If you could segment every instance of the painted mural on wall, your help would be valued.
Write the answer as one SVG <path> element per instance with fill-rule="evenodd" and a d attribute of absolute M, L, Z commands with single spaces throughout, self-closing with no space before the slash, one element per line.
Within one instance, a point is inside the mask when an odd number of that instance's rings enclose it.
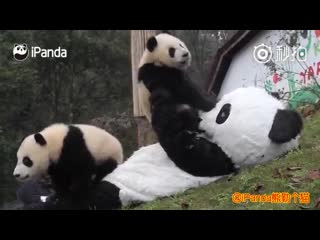
<path fill-rule="evenodd" d="M 279 59 L 279 53 L 267 63 L 265 63 L 265 67 L 269 70 L 269 72 L 264 83 L 264 88 L 270 93 L 287 102 L 290 108 L 296 108 L 302 105 L 309 104 L 315 104 L 320 98 L 320 30 L 302 30 L 298 31 L 281 31 L 282 35 L 277 43 L 276 51 L 280 53 L 278 45 L 288 49 L 289 57 L 285 60 L 282 53 L 282 59 Z M 298 56 L 293 54 L 298 49 L 303 50 L 306 57 L 302 59 Z M 290 59 L 290 57 L 294 57 L 294 59 Z"/>
<path fill-rule="evenodd" d="M 296 108 L 302 105 L 311 104 L 315 104 L 320 98 L 320 30 L 272 30 L 268 31 L 263 31 L 259 34 L 240 50 L 233 58 L 227 73 L 222 84 L 218 97 L 219 97 L 237 88 L 241 87 L 254 86 L 263 88 L 271 94 L 279 98 L 291 108 Z M 257 59 L 256 52 L 264 61 Z M 265 49 L 258 51 L 261 47 Z"/>

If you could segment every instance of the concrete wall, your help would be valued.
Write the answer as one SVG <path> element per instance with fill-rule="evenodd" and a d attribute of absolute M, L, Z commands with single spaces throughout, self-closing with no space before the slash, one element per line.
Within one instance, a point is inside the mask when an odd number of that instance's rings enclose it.
<path fill-rule="evenodd" d="M 314 103 L 320 98 L 320 87 L 317 86 L 316 81 L 320 84 L 320 30 L 298 30 L 294 31 L 278 30 L 272 31 L 263 31 L 252 40 L 234 56 L 220 90 L 219 97 L 239 87 L 254 86 L 265 88 L 269 92 L 277 93 L 291 108 L 295 108 L 306 103 Z M 254 57 L 254 48 L 262 44 L 269 46 L 272 53 L 270 61 L 263 63 L 257 62 Z M 300 57 L 292 53 L 296 50 L 302 52 Z M 257 60 L 267 60 L 265 56 Z M 279 50 L 278 46 L 283 46 L 282 50 Z M 259 51 L 257 47 L 256 52 L 256 56 Z M 302 56 L 305 51 L 305 57 Z"/>

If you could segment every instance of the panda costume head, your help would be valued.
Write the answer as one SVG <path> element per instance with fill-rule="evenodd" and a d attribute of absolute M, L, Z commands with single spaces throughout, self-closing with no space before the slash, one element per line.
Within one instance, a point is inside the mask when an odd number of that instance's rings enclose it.
<path fill-rule="evenodd" d="M 201 118 L 203 119 L 200 123 L 200 128 L 205 130 L 208 140 L 215 143 L 220 146 L 223 150 L 232 160 L 236 164 L 240 166 L 261 163 L 275 158 L 298 146 L 298 137 L 303 125 L 300 115 L 295 111 L 286 109 L 280 101 L 268 94 L 265 90 L 260 88 L 249 87 L 247 88 L 239 88 L 228 94 L 224 95 L 213 110 L 206 113 L 202 113 Z"/>

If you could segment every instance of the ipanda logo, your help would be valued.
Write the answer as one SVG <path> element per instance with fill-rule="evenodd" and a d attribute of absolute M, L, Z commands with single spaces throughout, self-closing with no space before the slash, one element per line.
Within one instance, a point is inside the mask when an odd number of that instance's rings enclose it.
<path fill-rule="evenodd" d="M 25 44 L 14 44 L 13 53 L 13 57 L 14 55 L 15 60 L 19 61 L 23 61 L 27 58 L 29 54 L 29 50 L 28 49 L 27 44 L 23 43 Z"/>
<path fill-rule="evenodd" d="M 67 50 L 60 47 L 60 46 L 56 49 L 42 49 L 41 47 L 37 46 L 32 46 L 31 49 L 31 58 L 39 57 L 44 58 L 66 58 L 67 56 Z M 27 59 L 29 55 L 29 49 L 27 45 L 28 44 L 22 43 L 24 44 L 14 44 L 13 52 L 13 56 L 15 60 L 19 61 L 23 61 Z"/>

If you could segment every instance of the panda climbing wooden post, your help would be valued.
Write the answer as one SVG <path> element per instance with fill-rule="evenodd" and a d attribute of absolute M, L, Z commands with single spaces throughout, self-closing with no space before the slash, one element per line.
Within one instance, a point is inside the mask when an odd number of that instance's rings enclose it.
<path fill-rule="evenodd" d="M 143 111 L 141 101 L 139 97 L 138 80 L 138 71 L 139 63 L 144 51 L 146 43 L 149 37 L 153 36 L 153 35 L 157 34 L 157 30 L 131 30 L 131 56 L 132 78 L 133 104 L 133 113 L 137 124 L 138 136 L 138 145 L 143 146 L 151 144 L 156 142 L 156 136 L 152 129 L 152 127 L 148 120 L 147 120 Z"/>

